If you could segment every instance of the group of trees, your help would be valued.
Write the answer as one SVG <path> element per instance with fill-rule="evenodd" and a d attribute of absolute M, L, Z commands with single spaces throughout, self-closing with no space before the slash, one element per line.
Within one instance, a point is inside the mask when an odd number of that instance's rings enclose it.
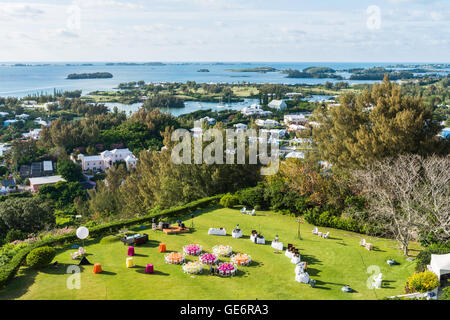
<path fill-rule="evenodd" d="M 365 90 L 361 95 L 345 94 L 339 99 L 340 105 L 331 107 L 324 105 L 316 109 L 314 114 L 316 121 L 321 124 L 313 129 L 314 139 L 322 159 L 341 167 L 350 168 L 361 167 L 378 160 L 385 158 L 408 153 L 425 155 L 435 153 L 447 154 L 449 150 L 449 142 L 436 139 L 436 136 L 440 130 L 439 122 L 433 119 L 432 109 L 424 104 L 420 98 L 412 97 L 403 94 L 400 86 L 391 83 L 387 77 L 381 84 L 374 84 L 371 90 Z"/>

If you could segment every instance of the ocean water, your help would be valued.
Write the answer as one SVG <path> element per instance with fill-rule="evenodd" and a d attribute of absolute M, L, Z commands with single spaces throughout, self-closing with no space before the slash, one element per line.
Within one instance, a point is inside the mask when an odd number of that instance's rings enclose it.
<path fill-rule="evenodd" d="M 89 66 L 85 66 L 80 63 L 30 63 L 26 66 L 13 66 L 14 63 L 0 63 L 0 96 L 9 96 L 22 97 L 30 94 L 47 93 L 52 93 L 54 89 L 59 90 L 72 90 L 81 89 L 84 95 L 96 90 L 111 90 L 117 87 L 118 83 L 143 80 L 147 82 L 178 82 L 195 81 L 199 83 L 239 83 L 243 82 L 258 83 L 299 84 L 299 83 L 314 84 L 339 81 L 334 79 L 289 79 L 279 72 L 258 73 L 236 72 L 231 72 L 230 69 L 238 69 L 268 66 L 279 70 L 290 69 L 296 69 L 301 70 L 307 67 L 316 66 L 325 66 L 338 70 L 361 67 L 386 66 L 395 63 L 272 63 L 268 62 L 248 63 L 167 63 L 161 66 L 125 65 L 108 66 L 104 63 L 93 63 Z M 74 73 L 92 73 L 95 72 L 110 72 L 115 76 L 111 79 L 98 79 L 66 80 L 67 75 Z M 374 81 L 353 81 L 349 83 L 369 83 Z M 211 72 L 198 72 L 199 69 L 209 69 Z"/>

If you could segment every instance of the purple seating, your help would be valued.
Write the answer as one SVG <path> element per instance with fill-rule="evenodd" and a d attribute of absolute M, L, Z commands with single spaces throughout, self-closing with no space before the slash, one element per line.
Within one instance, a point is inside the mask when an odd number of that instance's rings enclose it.
<path fill-rule="evenodd" d="M 128 246 L 128 251 L 127 255 L 130 256 L 134 256 L 135 254 L 134 247 L 130 246 L 129 248 Z"/>
<path fill-rule="evenodd" d="M 154 272 L 154 268 L 153 264 L 147 264 L 145 271 L 145 273 L 149 274 L 153 274 Z"/>

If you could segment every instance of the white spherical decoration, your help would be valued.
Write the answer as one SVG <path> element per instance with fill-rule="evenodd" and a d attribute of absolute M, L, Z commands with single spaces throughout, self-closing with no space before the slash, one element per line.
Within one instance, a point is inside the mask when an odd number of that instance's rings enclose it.
<path fill-rule="evenodd" d="M 76 234 L 78 238 L 84 240 L 82 239 L 86 239 L 89 235 L 89 230 L 85 227 L 79 227 L 76 232 Z"/>

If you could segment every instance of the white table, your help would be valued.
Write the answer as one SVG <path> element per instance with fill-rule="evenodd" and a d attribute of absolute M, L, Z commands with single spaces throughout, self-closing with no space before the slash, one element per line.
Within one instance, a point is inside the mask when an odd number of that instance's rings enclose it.
<path fill-rule="evenodd" d="M 236 229 L 232 231 L 232 237 L 235 238 L 241 238 L 243 236 L 242 231 L 240 228 L 237 232 Z"/>
<path fill-rule="evenodd" d="M 226 229 L 222 229 L 210 228 L 208 232 L 208 235 L 216 235 L 225 236 L 226 234 Z"/>
<path fill-rule="evenodd" d="M 298 256 L 293 256 L 291 259 L 291 263 L 296 264 L 300 263 L 301 262 L 300 255 Z"/>
<path fill-rule="evenodd" d="M 283 249 L 283 243 L 279 241 L 272 241 L 271 246 L 273 248 L 277 250 L 282 251 Z"/>

